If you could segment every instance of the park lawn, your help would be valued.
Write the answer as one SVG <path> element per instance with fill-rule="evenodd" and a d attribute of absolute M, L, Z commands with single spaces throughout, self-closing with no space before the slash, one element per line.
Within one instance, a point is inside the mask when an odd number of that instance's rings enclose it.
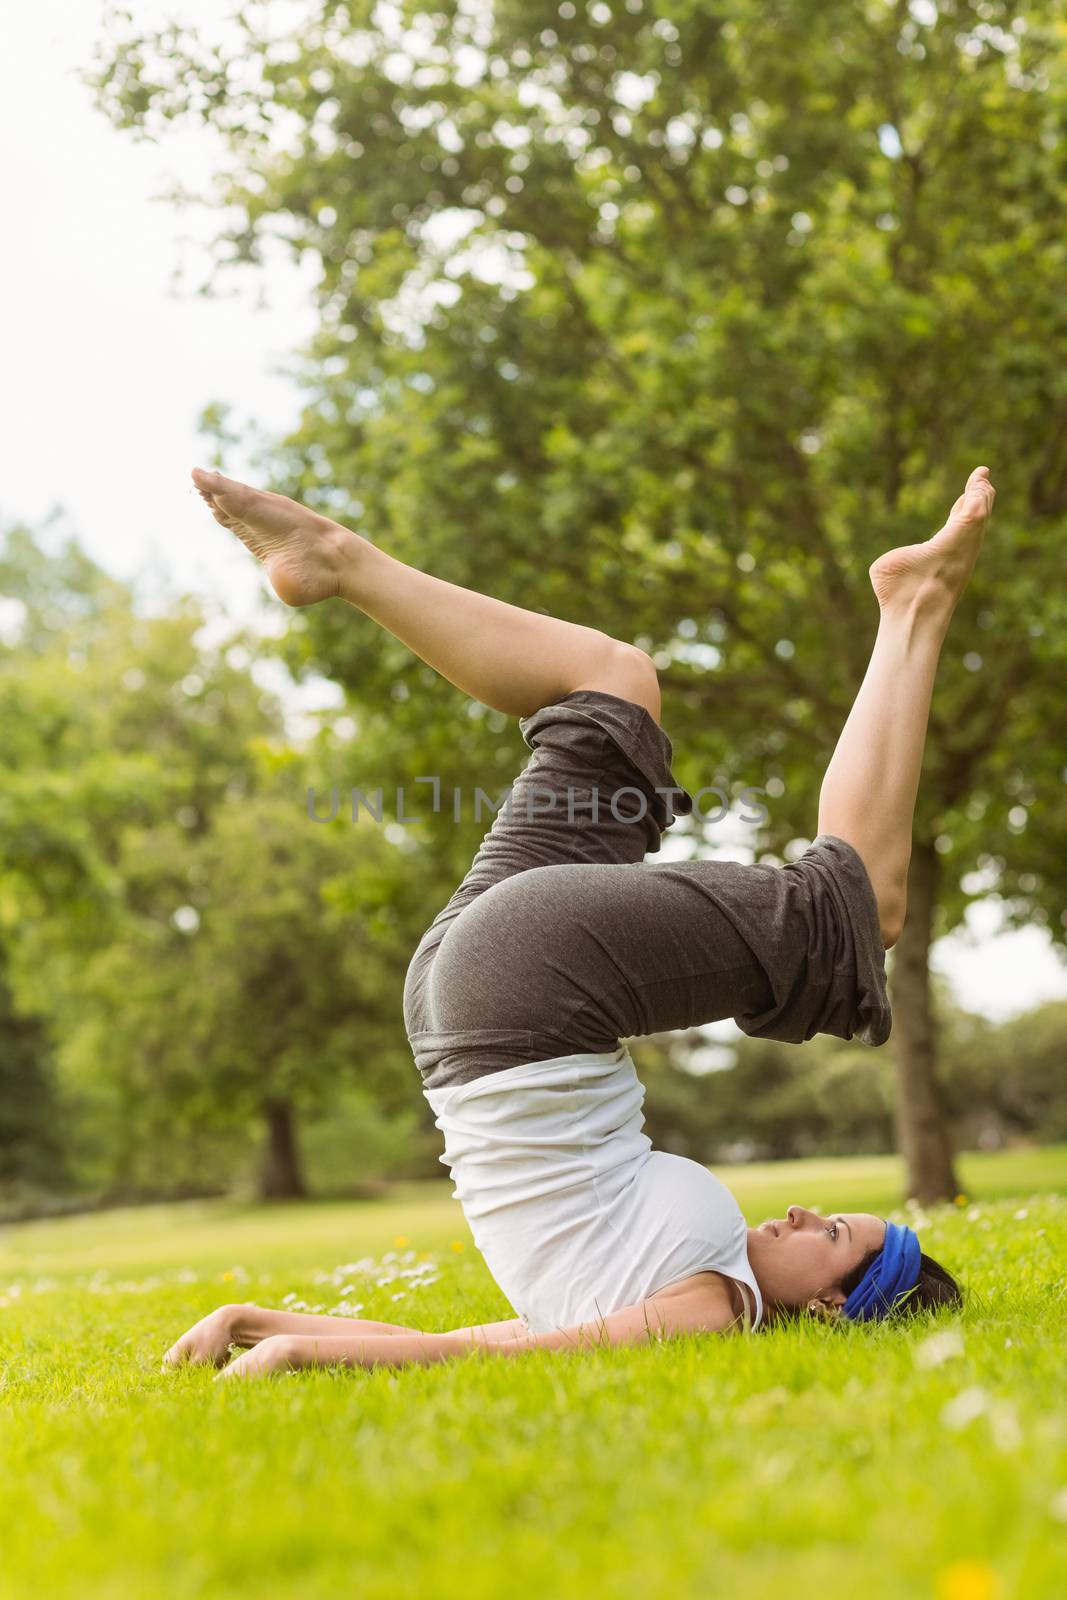
<path fill-rule="evenodd" d="M 475 1250 L 448 1182 L 400 1185 L 385 1200 L 270 1207 L 200 1202 L 26 1224 L 0 1232 L 0 1596 L 43 1600 L 308 1597 L 462 1597 L 779 1597 L 788 1584 L 885 1600 L 1060 1600 L 1067 1591 L 1067 1418 L 1064 1377 L 1067 1314 L 1067 1147 L 962 1158 L 966 1197 L 925 1214 L 892 1210 L 901 1178 L 895 1160 L 854 1158 L 723 1170 L 752 1222 L 796 1202 L 828 1209 L 873 1209 L 915 1222 L 924 1245 L 965 1279 L 971 1294 L 964 1313 L 899 1329 L 793 1326 L 749 1339 L 688 1336 L 641 1348 L 534 1354 L 495 1362 L 475 1354 L 425 1369 L 301 1373 L 248 1384 L 216 1385 L 205 1370 L 161 1374 L 160 1354 L 190 1322 L 223 1300 L 362 1307 L 355 1315 L 437 1329 L 510 1314 Z"/>

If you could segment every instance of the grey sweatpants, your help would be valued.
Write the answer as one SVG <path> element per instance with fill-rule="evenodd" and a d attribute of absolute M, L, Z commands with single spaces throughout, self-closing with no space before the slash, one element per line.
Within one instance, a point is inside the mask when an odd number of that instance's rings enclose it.
<path fill-rule="evenodd" d="M 671 742 L 645 708 L 610 694 L 582 689 L 520 721 L 523 738 L 533 751 L 462 882 L 422 937 L 408 969 L 404 995 L 405 1026 L 425 1088 L 463 1083 L 504 1068 L 570 1053 L 614 1051 L 621 1039 L 700 1025 L 732 1016 L 746 1034 L 798 1043 L 822 1032 L 878 1046 L 889 1037 L 891 1021 L 877 903 L 863 860 L 849 843 L 821 834 L 798 861 L 781 867 L 725 861 L 648 862 L 674 816 L 692 811 L 692 797 L 673 780 Z"/>

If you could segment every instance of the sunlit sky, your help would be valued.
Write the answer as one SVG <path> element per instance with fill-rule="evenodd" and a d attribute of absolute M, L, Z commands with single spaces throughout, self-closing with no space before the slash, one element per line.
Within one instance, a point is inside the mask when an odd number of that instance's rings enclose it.
<path fill-rule="evenodd" d="M 235 619 L 253 616 L 266 585 L 244 552 L 207 516 L 189 484 L 188 470 L 208 453 L 196 430 L 198 414 L 212 400 L 230 404 L 233 421 L 275 434 L 295 420 L 299 401 L 294 385 L 277 368 L 313 330 L 312 276 L 279 259 L 220 301 L 172 290 L 175 267 L 185 261 L 194 285 L 211 219 L 157 199 L 176 179 L 193 188 L 210 170 L 216 153 L 208 135 L 186 129 L 161 145 L 139 144 L 109 127 L 77 73 L 90 63 L 102 9 L 94 0 L 46 0 L 38 6 L 8 7 L 0 29 L 0 163 L 4 177 L 5 242 L 0 327 L 4 374 L 0 392 L 0 526 L 19 519 L 36 525 L 58 508 L 94 558 L 153 597 L 184 589 L 211 597 Z M 961 1003 L 997 1018 L 1050 998 L 1067 998 L 1067 968 L 1038 928 L 996 937 L 997 907 L 989 902 L 971 909 L 968 928 L 937 944 L 933 965 L 949 978 Z M 137 0 L 136 15 L 146 23 L 171 13 L 210 30 L 229 9 L 212 0 Z M 230 472 L 249 470 L 240 448 L 226 460 Z"/>

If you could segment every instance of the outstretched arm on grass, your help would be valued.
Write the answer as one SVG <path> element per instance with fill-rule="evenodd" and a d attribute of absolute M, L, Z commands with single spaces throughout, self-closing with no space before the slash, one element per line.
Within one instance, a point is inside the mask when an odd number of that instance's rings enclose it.
<path fill-rule="evenodd" d="M 426 1365 L 473 1353 L 483 1356 L 516 1356 L 537 1349 L 581 1349 L 597 1345 L 642 1344 L 683 1332 L 728 1332 L 742 1325 L 735 1294 L 723 1278 L 710 1272 L 702 1282 L 680 1294 L 659 1299 L 653 1298 L 594 1321 L 551 1332 L 500 1339 L 485 1338 L 485 1329 L 477 1328 L 438 1334 L 419 1333 L 338 1335 L 278 1334 L 267 1338 L 240 1356 L 218 1376 L 224 1379 L 259 1376 L 311 1367 L 339 1366 L 358 1367 Z"/>
<path fill-rule="evenodd" d="M 187 1365 L 225 1365 L 233 1348 L 252 1349 L 267 1339 L 282 1335 L 305 1335 L 313 1338 L 418 1335 L 420 1331 L 409 1326 L 326 1314 L 276 1310 L 248 1303 L 222 1305 L 201 1319 L 174 1343 L 163 1358 L 164 1368 L 172 1368 Z M 508 1340 L 526 1332 L 520 1318 L 481 1324 L 474 1328 L 449 1330 L 455 1334 L 464 1334 L 487 1341 Z"/>

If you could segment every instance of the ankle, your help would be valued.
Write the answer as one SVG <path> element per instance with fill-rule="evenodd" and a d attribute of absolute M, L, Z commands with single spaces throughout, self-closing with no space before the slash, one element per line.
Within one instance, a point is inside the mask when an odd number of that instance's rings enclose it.
<path fill-rule="evenodd" d="M 366 570 L 366 553 L 374 549 L 365 538 L 339 524 L 329 521 L 323 531 L 323 554 L 338 582 L 338 593 L 341 598 L 356 604 Z"/>
<path fill-rule="evenodd" d="M 911 639 L 936 640 L 939 645 L 946 635 L 960 595 L 937 578 L 931 577 L 924 580 L 908 593 L 898 593 L 881 605 L 881 627 L 902 634 Z"/>

